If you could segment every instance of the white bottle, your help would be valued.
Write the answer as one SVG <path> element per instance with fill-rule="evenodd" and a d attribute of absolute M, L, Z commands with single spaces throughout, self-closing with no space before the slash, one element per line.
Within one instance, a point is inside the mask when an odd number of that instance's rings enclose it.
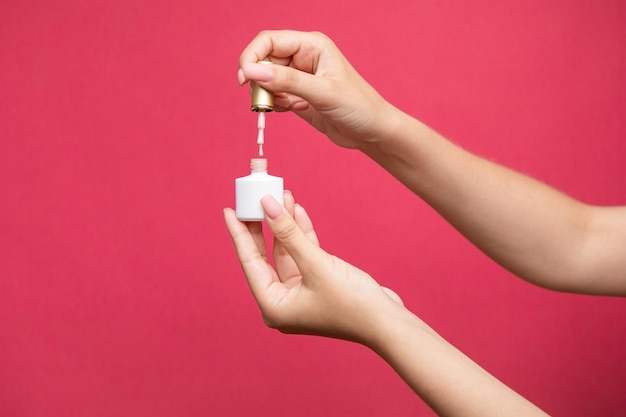
<path fill-rule="evenodd" d="M 242 221 L 260 221 L 264 220 L 264 212 L 260 203 L 261 198 L 266 195 L 272 195 L 281 205 L 284 204 L 283 197 L 283 191 L 284 183 L 283 178 L 269 175 L 267 171 L 267 159 L 263 158 L 252 158 L 250 164 L 251 174 L 245 177 L 235 179 L 236 217 Z"/>

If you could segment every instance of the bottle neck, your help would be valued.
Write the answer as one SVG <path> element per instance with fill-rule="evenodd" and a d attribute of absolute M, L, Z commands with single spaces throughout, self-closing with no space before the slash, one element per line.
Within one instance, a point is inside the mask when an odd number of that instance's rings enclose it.
<path fill-rule="evenodd" d="M 267 173 L 267 166 L 268 166 L 266 158 L 252 158 L 250 164 L 251 173 Z"/>

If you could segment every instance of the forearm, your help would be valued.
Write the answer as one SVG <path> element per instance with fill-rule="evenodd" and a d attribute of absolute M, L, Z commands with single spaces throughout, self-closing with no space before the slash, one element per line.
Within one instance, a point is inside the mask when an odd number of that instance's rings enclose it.
<path fill-rule="evenodd" d="M 408 310 L 400 308 L 382 315 L 377 335 L 368 345 L 391 366 L 423 400 L 441 416 L 546 416 L 541 410 L 499 381 L 458 350 L 448 343 Z"/>
<path fill-rule="evenodd" d="M 593 209 L 533 179 L 466 152 L 417 120 L 399 112 L 388 137 L 363 147 L 362 151 L 369 156 L 435 209 L 458 230 L 489 256 L 519 276 L 540 285 L 562 290 L 587 291 L 580 254 L 583 249 Z"/>

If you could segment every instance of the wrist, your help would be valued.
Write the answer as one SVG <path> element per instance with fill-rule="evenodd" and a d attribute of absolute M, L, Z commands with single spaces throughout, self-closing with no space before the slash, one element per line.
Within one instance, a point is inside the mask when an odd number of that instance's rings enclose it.
<path fill-rule="evenodd" d="M 372 140 L 362 142 L 359 150 L 374 160 L 379 162 L 386 158 L 400 158 L 410 156 L 406 154 L 408 152 L 412 155 L 419 150 L 420 143 L 425 141 L 430 130 L 429 128 L 418 120 L 391 105 L 387 105 L 384 113 L 380 119 L 380 129 L 376 135 Z"/>
<path fill-rule="evenodd" d="M 429 326 L 404 306 L 395 302 L 392 302 L 379 309 L 369 321 L 369 329 L 362 343 L 369 348 L 380 355 L 392 348 L 398 343 L 402 343 L 402 340 L 406 334 L 413 334 L 425 332 L 431 334 L 435 333 Z"/>

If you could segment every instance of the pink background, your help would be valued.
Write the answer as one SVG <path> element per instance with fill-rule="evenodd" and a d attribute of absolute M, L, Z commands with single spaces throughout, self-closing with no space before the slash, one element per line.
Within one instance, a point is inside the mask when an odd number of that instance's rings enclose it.
<path fill-rule="evenodd" d="M 434 415 L 383 362 L 363 346 L 306 336 L 286 336 L 265 327 L 244 280 L 222 220 L 222 208 L 234 204 L 234 178 L 247 174 L 249 158 L 255 155 L 256 116 L 250 112 L 248 91 L 236 84 L 238 54 L 261 28 L 320 30 L 330 35 L 364 76 L 392 102 L 473 152 L 527 173 L 584 201 L 600 204 L 626 204 L 626 7 L 623 1 L 400 1 L 396 2 L 328 1 L 58 1 L 5 1 L 0 4 L 0 414 L 4 416 L 328 416 Z M 362 154 L 338 148 L 292 114 L 270 114 L 267 123 L 267 152 L 271 173 L 280 175 L 313 217 L 324 248 L 366 270 L 402 296 L 407 306 L 489 371 L 551 414 L 573 416 L 622 416 L 626 407 L 626 299 L 560 294 L 537 288 L 513 277 L 479 252 L 423 203 Z"/>

